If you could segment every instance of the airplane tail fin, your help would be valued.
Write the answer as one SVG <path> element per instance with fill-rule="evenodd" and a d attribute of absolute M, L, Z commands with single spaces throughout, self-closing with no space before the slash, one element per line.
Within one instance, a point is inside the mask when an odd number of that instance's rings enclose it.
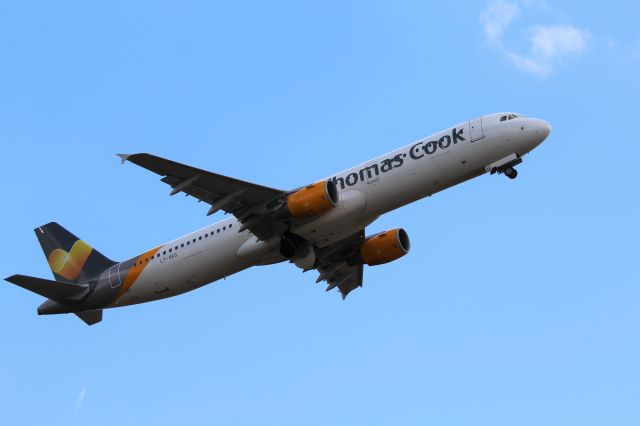
<path fill-rule="evenodd" d="M 34 229 L 56 281 L 66 283 L 77 283 L 85 280 L 100 273 L 116 263 L 106 257 L 98 251 L 54 221 Z"/>

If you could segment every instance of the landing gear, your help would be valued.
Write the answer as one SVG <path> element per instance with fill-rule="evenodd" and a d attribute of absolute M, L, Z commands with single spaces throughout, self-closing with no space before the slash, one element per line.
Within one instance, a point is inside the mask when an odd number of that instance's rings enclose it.
<path fill-rule="evenodd" d="M 518 173 L 516 169 L 512 167 L 508 167 L 504 169 L 503 173 L 510 179 L 514 179 L 517 177 Z"/>
<path fill-rule="evenodd" d="M 287 232 L 283 237 L 280 243 L 280 254 L 284 257 L 288 259 L 292 259 L 296 257 L 304 256 L 308 254 L 309 246 L 306 240 L 297 235 Z"/>
<path fill-rule="evenodd" d="M 280 245 L 280 254 L 284 257 L 288 259 L 292 259 L 295 255 L 297 251 L 298 247 L 295 242 L 291 239 L 287 238 L 282 238 Z"/>
<path fill-rule="evenodd" d="M 492 174 L 504 174 L 510 179 L 515 179 L 518 173 L 515 168 L 516 165 L 521 164 L 523 159 L 514 153 L 485 167 L 486 171 Z"/>

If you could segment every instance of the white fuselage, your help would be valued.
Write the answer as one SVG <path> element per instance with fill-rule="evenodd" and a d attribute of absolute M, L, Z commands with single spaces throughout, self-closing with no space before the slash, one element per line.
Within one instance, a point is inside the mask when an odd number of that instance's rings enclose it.
<path fill-rule="evenodd" d="M 520 117 L 500 121 L 507 113 L 489 115 L 454 126 L 394 151 L 329 177 L 338 187 L 340 199 L 338 205 L 326 213 L 290 230 L 318 247 L 323 247 L 356 233 L 385 213 L 490 171 L 487 167 L 511 156 L 522 157 L 541 143 L 549 134 L 550 126 L 542 120 Z M 268 264 L 284 260 L 279 254 L 277 241 L 260 241 L 248 230 L 238 232 L 241 225 L 235 217 L 231 217 L 163 245 L 154 254 L 136 281 L 111 307 L 141 303 L 177 295 L 221 279 L 255 265 Z M 115 287 L 122 284 L 114 281 Z"/>

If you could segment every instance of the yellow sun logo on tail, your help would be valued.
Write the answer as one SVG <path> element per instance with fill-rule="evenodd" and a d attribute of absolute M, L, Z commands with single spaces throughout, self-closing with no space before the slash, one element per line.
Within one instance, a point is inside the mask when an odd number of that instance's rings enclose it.
<path fill-rule="evenodd" d="M 61 276 L 69 280 L 74 280 L 78 278 L 93 248 L 83 241 L 78 239 L 73 245 L 69 252 L 61 249 L 56 249 L 51 252 L 48 258 L 48 262 L 52 271 L 56 274 Z"/>

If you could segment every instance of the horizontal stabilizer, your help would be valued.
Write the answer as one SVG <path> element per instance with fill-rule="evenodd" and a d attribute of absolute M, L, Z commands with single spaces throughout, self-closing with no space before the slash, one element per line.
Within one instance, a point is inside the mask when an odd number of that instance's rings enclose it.
<path fill-rule="evenodd" d="M 5 279 L 7 281 L 44 297 L 54 300 L 62 300 L 72 298 L 81 294 L 88 288 L 88 284 L 73 284 L 22 275 L 14 275 Z"/>
<path fill-rule="evenodd" d="M 75 313 L 80 319 L 90 326 L 102 321 L 103 314 L 103 310 L 102 309 L 98 310 L 88 311 L 83 312 L 79 312 Z"/>

